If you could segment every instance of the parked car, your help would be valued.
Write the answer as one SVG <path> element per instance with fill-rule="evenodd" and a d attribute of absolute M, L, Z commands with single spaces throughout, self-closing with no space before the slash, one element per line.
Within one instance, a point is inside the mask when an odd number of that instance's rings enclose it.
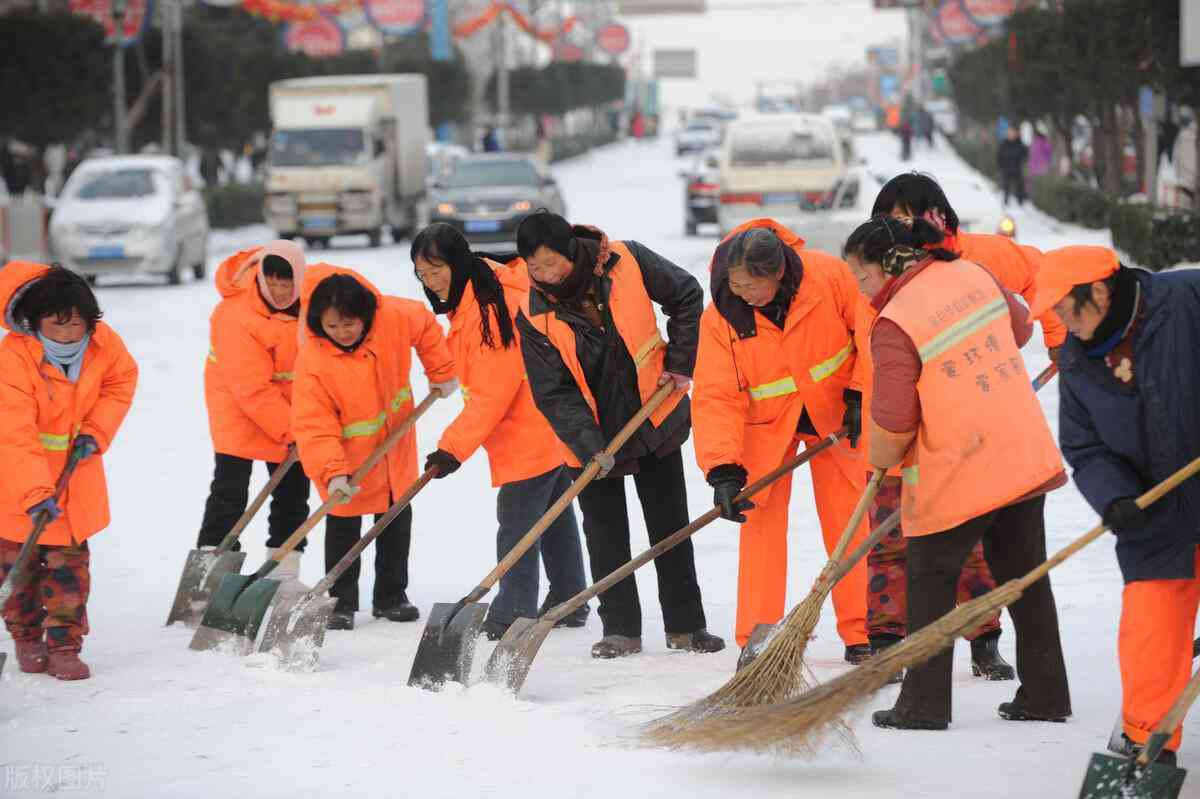
<path fill-rule="evenodd" d="M 679 173 L 685 182 L 685 203 L 684 208 L 685 234 L 689 236 L 697 234 L 698 224 L 717 224 L 717 208 L 719 201 L 719 155 L 716 149 L 710 149 L 701 153 L 690 168 Z"/>
<path fill-rule="evenodd" d="M 425 146 L 426 160 L 426 178 L 427 184 L 429 188 L 448 172 L 459 160 L 472 154 L 468 148 L 460 145 L 441 142 L 430 142 Z"/>
<path fill-rule="evenodd" d="M 431 196 L 431 221 L 454 225 L 471 241 L 511 242 L 515 240 L 516 229 L 522 219 L 532 211 L 542 207 L 561 215 L 566 215 L 565 204 L 555 180 L 531 157 L 518 154 L 480 154 L 462 158 L 434 185 Z"/>
<path fill-rule="evenodd" d="M 86 159 L 75 169 L 54 204 L 49 227 L 49 244 L 54 259 L 93 280 L 100 275 L 164 275 L 172 285 L 180 283 L 189 268 L 198 280 L 205 275 L 209 223 L 204 199 L 186 172 L 181 160 L 172 156 L 110 156 Z"/>
<path fill-rule="evenodd" d="M 817 209 L 846 170 L 843 148 L 831 123 L 817 114 L 786 113 L 741 118 L 730 126 L 720 155 L 718 222 L 722 235 L 750 219 L 767 216 L 803 228 L 809 224 L 807 217 Z"/>
<path fill-rule="evenodd" d="M 879 130 L 879 124 L 877 114 L 873 109 L 867 108 L 863 109 L 856 109 L 853 113 L 851 120 L 851 127 L 854 133 L 862 133 L 875 132 Z"/>
<path fill-rule="evenodd" d="M 885 183 L 885 179 L 870 172 L 864 166 L 853 166 L 837 181 L 826 198 L 798 231 L 805 240 L 807 247 L 839 256 L 850 233 L 871 217 L 872 206 L 879 191 Z"/>
<path fill-rule="evenodd" d="M 692 119 L 675 132 L 675 144 L 677 157 L 691 152 L 697 152 L 719 144 L 722 137 L 721 124 L 713 119 Z"/>

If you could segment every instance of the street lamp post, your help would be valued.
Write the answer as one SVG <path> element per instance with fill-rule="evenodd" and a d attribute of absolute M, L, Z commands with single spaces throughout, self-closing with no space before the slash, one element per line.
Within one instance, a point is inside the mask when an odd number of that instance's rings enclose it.
<path fill-rule="evenodd" d="M 112 0 L 112 7 L 111 11 L 114 23 L 113 58 L 114 145 L 117 154 L 126 154 L 129 149 L 128 133 L 126 117 L 126 98 L 123 37 L 126 0 Z"/>

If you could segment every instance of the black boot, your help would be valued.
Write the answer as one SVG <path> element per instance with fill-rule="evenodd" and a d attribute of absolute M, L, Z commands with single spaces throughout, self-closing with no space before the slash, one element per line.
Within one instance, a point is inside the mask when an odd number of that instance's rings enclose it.
<path fill-rule="evenodd" d="M 888 634 L 884 635 L 870 636 L 870 649 L 873 656 L 901 642 L 904 639 L 895 635 Z M 887 685 L 903 683 L 904 671 L 902 670 L 895 674 L 889 679 Z"/>
<path fill-rule="evenodd" d="M 990 681 L 998 681 L 1011 680 L 1015 678 L 1015 669 L 1003 659 L 998 650 L 999 630 L 970 641 L 972 664 L 972 675 L 981 676 Z"/>
<path fill-rule="evenodd" d="M 487 619 L 482 626 L 482 631 L 489 641 L 499 641 L 505 634 L 509 628 L 510 624 L 505 623 L 490 619 Z"/>
<path fill-rule="evenodd" d="M 699 653 L 715 653 L 721 651 L 726 647 L 723 639 L 710 633 L 705 629 L 701 629 L 692 633 L 675 634 L 671 633 L 666 633 L 666 644 L 668 649 L 675 650 L 682 650 Z"/>
<path fill-rule="evenodd" d="M 844 657 L 845 662 L 855 665 L 861 664 L 872 654 L 870 644 L 856 644 L 856 645 L 845 646 Z"/>
<path fill-rule="evenodd" d="M 872 715 L 872 721 L 875 727 L 890 729 L 939 731 L 948 729 L 948 723 L 905 719 L 893 709 L 876 711 Z"/>
<path fill-rule="evenodd" d="M 580 628 L 585 626 L 590 613 L 590 607 L 585 604 L 554 624 L 556 628 Z M 559 604 L 560 601 L 548 594 L 538 610 L 539 618 Z"/>
<path fill-rule="evenodd" d="M 328 630 L 354 630 L 354 612 L 350 611 L 340 611 L 334 610 L 330 616 L 327 627 Z"/>
<path fill-rule="evenodd" d="M 1043 716 L 1032 713 L 1020 705 L 1016 701 L 1001 703 L 998 708 L 998 712 L 1000 717 L 1006 720 L 1019 721 L 1036 721 L 1062 723 L 1066 721 L 1067 715 L 1057 716 Z"/>
<path fill-rule="evenodd" d="M 419 609 L 408 601 L 406 594 L 401 593 L 396 602 L 388 607 L 373 607 L 372 614 L 374 618 L 384 618 L 396 622 L 410 622 L 418 620 L 420 616 Z"/>

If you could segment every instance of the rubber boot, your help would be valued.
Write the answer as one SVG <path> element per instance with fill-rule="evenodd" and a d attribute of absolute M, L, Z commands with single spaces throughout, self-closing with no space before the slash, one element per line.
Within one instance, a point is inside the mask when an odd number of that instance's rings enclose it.
<path fill-rule="evenodd" d="M 1001 703 L 998 707 L 998 714 L 1002 719 L 1014 721 L 1033 721 L 1062 723 L 1066 721 L 1067 716 L 1042 716 L 1031 713 L 1015 701 Z"/>
<path fill-rule="evenodd" d="M 49 653 L 48 658 L 47 671 L 51 676 L 64 681 L 84 680 L 90 678 L 90 669 L 79 657 L 79 652 L 75 650 L 56 650 Z"/>
<path fill-rule="evenodd" d="M 27 673 L 43 673 L 47 672 L 48 658 L 46 642 L 39 637 L 35 639 L 15 640 L 15 652 L 20 671 Z"/>
<path fill-rule="evenodd" d="M 1006 662 L 998 651 L 999 630 L 978 638 L 970 642 L 971 648 L 972 672 L 973 676 L 981 676 L 990 681 L 1002 681 L 1015 679 L 1015 671 L 1012 665 Z"/>
<path fill-rule="evenodd" d="M 385 618 L 390 621 L 397 622 L 408 622 L 417 621 L 420 616 L 419 609 L 409 601 L 405 593 L 401 593 L 396 603 L 388 607 L 373 607 L 372 614 L 374 618 Z"/>

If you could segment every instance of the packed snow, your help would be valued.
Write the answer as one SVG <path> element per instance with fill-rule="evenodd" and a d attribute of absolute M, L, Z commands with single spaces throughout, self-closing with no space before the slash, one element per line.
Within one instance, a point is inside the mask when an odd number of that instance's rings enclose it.
<path fill-rule="evenodd" d="M 556 630 L 546 642 L 518 698 L 484 685 L 450 685 L 436 693 L 405 686 L 418 640 L 432 602 L 457 600 L 495 563 L 494 493 L 482 451 L 451 478 L 435 481 L 416 499 L 409 596 L 424 612 L 421 623 L 397 625 L 360 612 L 356 631 L 328 633 L 316 673 L 289 673 L 261 654 L 242 659 L 188 650 L 191 630 L 163 626 L 187 551 L 193 547 L 213 466 L 201 382 L 215 289 L 207 279 L 177 287 L 103 283 L 98 292 L 108 321 L 121 333 L 142 368 L 136 403 L 106 461 L 113 508 L 111 528 L 92 539 L 91 631 L 82 653 L 95 676 L 77 684 L 21 673 L 9 662 L 0 689 L 0 794 L 19 796 L 78 789 L 132 797 L 297 796 L 536 797 L 648 796 L 727 797 L 1063 797 L 1076 795 L 1090 754 L 1103 750 L 1119 706 L 1120 684 L 1115 650 L 1122 584 L 1109 537 L 1083 551 L 1053 574 L 1076 715 L 1067 724 L 1020 724 L 999 720 L 995 706 L 1012 698 L 1016 682 L 986 682 L 970 676 L 967 646 L 956 647 L 954 725 L 942 733 L 881 731 L 870 726 L 868 711 L 892 706 L 897 688 L 887 688 L 852 717 L 862 757 L 829 745 L 814 761 L 741 754 L 693 755 L 632 747 L 636 725 L 710 692 L 733 673 L 737 529 L 720 521 L 694 537 L 709 628 L 731 644 L 717 656 L 666 651 L 652 567 L 638 573 L 644 619 L 644 654 L 617 661 L 593 661 L 588 652 L 601 630 L 595 613 L 585 630 Z M 646 244 L 693 272 L 707 289 L 707 266 L 716 238 L 683 238 L 681 167 L 665 137 L 654 143 L 621 143 L 554 167 L 573 219 Z M 871 170 L 889 175 L 911 167 L 935 173 L 957 192 L 973 191 L 999 205 L 997 191 L 960 162 L 943 142 L 901 165 L 895 138 L 877 133 L 858 142 Z M 387 292 L 423 299 L 404 242 L 372 251 L 363 239 L 346 237 L 309 257 L 358 269 Z M 825 559 L 806 472 L 799 472 L 792 505 L 789 603 L 801 600 Z M 1055 550 L 1094 525 L 1096 517 L 1072 486 L 1051 494 L 1047 506 L 1048 544 Z M 1062 225 L 1027 207 L 1014 211 L 1021 240 L 1040 247 L 1109 242 L 1108 234 Z M 847 669 L 828 604 L 809 655 L 818 676 L 827 679 Z M 215 232 L 210 243 L 210 271 L 235 249 L 273 237 L 268 228 Z M 418 428 L 419 453 L 426 454 L 462 405 L 457 397 L 437 403 Z M 711 506 L 711 492 L 693 461 L 690 441 L 685 452 L 690 506 L 696 516 Z M 249 571 L 262 559 L 266 520 L 260 517 L 243 536 Z M 323 576 L 322 534 L 315 533 L 301 567 L 306 584 Z M 1049 362 L 1038 335 L 1024 352 L 1032 374 Z M 648 545 L 636 500 L 630 507 L 635 551 Z M 1057 428 L 1057 389 L 1054 383 L 1040 397 L 1051 426 Z M 1014 662 L 1012 626 L 1006 617 L 1002 651 Z M 1185 739 L 1180 766 L 1198 766 L 1200 759 Z M 493 646 L 481 638 L 476 659 L 477 673 Z M 365 565 L 361 591 L 369 602 L 372 569 Z M 1183 795 L 1200 796 L 1200 783 L 1192 780 Z M 417 374 L 413 387 L 423 396 L 426 382 Z M 260 466 L 253 489 L 266 478 Z"/>

